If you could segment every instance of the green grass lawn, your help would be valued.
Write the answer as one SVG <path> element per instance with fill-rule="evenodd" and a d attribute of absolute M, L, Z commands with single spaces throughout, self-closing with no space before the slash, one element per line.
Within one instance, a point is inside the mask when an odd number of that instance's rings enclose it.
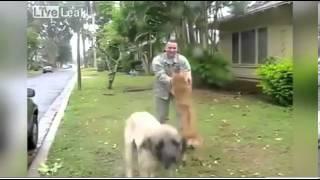
<path fill-rule="evenodd" d="M 292 172 L 291 160 L 292 130 L 291 124 L 292 112 L 287 108 L 276 106 L 264 101 L 253 95 L 236 96 L 235 94 L 203 90 L 194 90 L 194 102 L 197 113 L 199 130 L 205 139 L 204 147 L 189 153 L 186 165 L 177 169 L 174 176 L 181 177 L 252 177 L 275 176 L 289 176 Z M 57 172 L 43 176 L 66 177 L 124 177 L 123 146 L 123 132 L 125 119 L 132 113 L 136 111 L 148 111 L 154 114 L 154 102 L 152 90 L 124 93 L 123 89 L 129 87 L 152 87 L 153 77 L 132 77 L 122 74 L 117 75 L 112 93 L 107 88 L 107 72 L 99 73 L 92 70 L 83 70 L 83 86 L 81 92 L 75 89 L 72 95 L 64 117 L 49 155 L 47 163 L 51 168 L 55 162 L 61 165 Z M 174 112 L 170 111 L 170 124 L 176 125 Z"/>

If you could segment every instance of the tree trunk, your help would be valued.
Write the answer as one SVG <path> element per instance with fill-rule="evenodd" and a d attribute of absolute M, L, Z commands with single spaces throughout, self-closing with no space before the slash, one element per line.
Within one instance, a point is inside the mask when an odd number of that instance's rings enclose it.
<path fill-rule="evenodd" d="M 199 33 L 198 37 L 199 35 L 200 45 L 202 47 L 204 47 L 204 43 L 203 45 L 204 39 L 203 41 L 204 37 L 203 39 L 203 31 L 204 33 L 203 28 L 202 26 L 200 27 L 199 28 L 198 33 Z"/>
<path fill-rule="evenodd" d="M 106 59 L 106 63 L 108 71 L 111 71 L 110 59 L 107 57 Z"/>
<path fill-rule="evenodd" d="M 150 72 L 150 64 L 148 60 L 148 57 L 145 52 L 143 55 L 145 70 L 146 74 L 148 74 L 149 76 Z"/>
<path fill-rule="evenodd" d="M 202 33 L 201 33 L 203 37 L 202 38 L 203 47 L 204 49 L 208 49 L 208 22 L 207 5 L 207 1 L 202 1 L 203 8 L 202 6 L 202 8 L 203 18 L 201 23 L 202 27 L 201 30 L 202 28 Z"/>
<path fill-rule="evenodd" d="M 189 37 L 190 43 L 191 45 L 195 45 L 195 41 L 194 30 L 192 21 L 189 17 L 188 19 L 188 25 Z"/>
<path fill-rule="evenodd" d="M 97 63 L 96 50 L 96 35 L 95 37 L 96 30 L 94 30 L 94 33 L 91 33 L 92 39 L 92 43 L 93 59 L 93 64 L 94 66 L 92 67 L 97 67 Z M 96 2 L 94 1 L 92 1 L 91 15 L 92 13 L 93 15 L 96 14 Z M 92 16 L 92 25 L 95 25 L 95 16 Z"/>
<path fill-rule="evenodd" d="M 97 67 L 97 63 L 96 50 L 96 39 L 95 35 L 93 35 L 92 40 L 93 44 L 92 42 L 93 46 L 92 47 L 93 55 L 93 67 Z"/>
<path fill-rule="evenodd" d="M 115 72 L 110 72 L 109 75 L 109 80 L 108 89 L 112 89 L 112 87 L 115 77 Z"/>
<path fill-rule="evenodd" d="M 142 48 L 144 48 L 139 46 L 141 45 L 138 45 L 138 49 L 139 59 L 141 60 L 142 64 L 143 67 L 146 74 L 150 74 L 150 72 L 148 57 L 146 53 L 144 53 Z"/>
<path fill-rule="evenodd" d="M 181 36 L 181 41 L 183 45 L 182 48 L 184 49 L 186 48 L 188 43 L 187 42 L 187 32 L 186 27 L 187 29 L 186 24 L 186 22 L 183 18 L 181 21 L 181 34 L 180 38 Z"/>
<path fill-rule="evenodd" d="M 113 84 L 115 79 L 118 68 L 118 66 L 121 60 L 123 55 L 122 54 L 122 50 L 120 47 L 119 52 L 120 50 L 120 55 L 116 61 L 115 60 L 115 64 L 114 67 L 110 70 L 113 71 L 109 73 L 109 82 L 108 89 L 112 89 Z"/>
<path fill-rule="evenodd" d="M 213 50 L 216 51 L 217 49 L 217 45 L 216 41 L 217 37 L 216 31 L 217 27 L 215 26 L 217 26 L 218 12 L 218 7 L 219 9 L 218 4 L 219 3 L 217 0 L 216 5 L 214 12 L 214 16 L 213 27 Z"/>
<path fill-rule="evenodd" d="M 188 43 L 188 36 L 187 25 L 187 21 L 185 20 L 183 20 L 182 33 L 183 40 L 186 46 Z"/>
<path fill-rule="evenodd" d="M 80 60 L 80 31 L 78 31 L 77 34 L 77 65 L 78 81 L 78 90 L 81 90 L 81 75 Z"/>
<path fill-rule="evenodd" d="M 83 59 L 84 67 L 87 68 L 87 62 L 86 53 L 85 50 L 86 52 L 85 47 L 85 38 L 86 40 L 85 36 L 86 38 L 85 32 L 83 29 L 82 33 L 82 37 L 83 51 Z"/>
<path fill-rule="evenodd" d="M 182 27 L 182 22 L 183 21 L 179 20 L 179 24 L 176 28 L 175 30 L 177 42 L 178 42 L 178 51 L 182 52 L 180 51 L 183 50 L 185 46 L 184 39 L 182 38 L 183 34 L 182 31 L 183 25 Z"/>
<path fill-rule="evenodd" d="M 153 57 L 153 52 L 152 41 L 151 34 L 149 34 L 149 48 L 150 46 L 149 53 L 149 59 L 146 59 L 147 65 L 147 69 L 146 67 L 147 71 L 146 74 L 149 75 L 150 73 L 150 62 L 152 61 Z"/>

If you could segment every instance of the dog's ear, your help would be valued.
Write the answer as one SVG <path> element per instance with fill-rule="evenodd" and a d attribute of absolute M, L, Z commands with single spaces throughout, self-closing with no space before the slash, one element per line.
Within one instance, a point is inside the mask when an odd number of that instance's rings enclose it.
<path fill-rule="evenodd" d="M 160 142 L 156 143 L 153 140 L 152 142 L 152 138 L 148 137 L 150 138 L 146 138 L 143 142 L 141 147 L 152 151 L 160 151 L 164 146 L 164 141 L 162 139 L 158 141 Z"/>
<path fill-rule="evenodd" d="M 164 142 L 162 138 L 157 144 L 156 147 L 157 150 L 161 150 L 164 146 Z"/>
<path fill-rule="evenodd" d="M 141 147 L 145 149 L 152 150 L 152 145 L 151 138 L 146 138 L 143 142 L 141 146 Z"/>
<path fill-rule="evenodd" d="M 154 147 L 153 152 L 158 159 L 159 160 L 163 159 L 162 158 L 162 153 L 161 153 L 164 147 L 164 141 L 165 140 L 161 139 L 157 142 L 159 143 L 156 143 Z"/>

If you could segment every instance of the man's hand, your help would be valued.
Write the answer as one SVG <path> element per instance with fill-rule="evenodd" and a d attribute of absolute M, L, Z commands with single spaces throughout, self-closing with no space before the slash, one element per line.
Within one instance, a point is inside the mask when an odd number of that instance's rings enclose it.
<path fill-rule="evenodd" d="M 173 88 L 172 89 L 171 87 L 170 92 L 174 97 L 175 95 Z"/>
<path fill-rule="evenodd" d="M 188 85 L 190 85 L 191 87 L 192 83 L 192 79 L 189 77 L 187 77 L 187 81 Z"/>
<path fill-rule="evenodd" d="M 172 82 L 172 77 L 170 77 L 170 92 L 174 97 L 174 94 Z"/>
<path fill-rule="evenodd" d="M 186 79 L 189 86 L 192 87 L 192 79 L 191 72 L 192 71 L 186 73 Z"/>

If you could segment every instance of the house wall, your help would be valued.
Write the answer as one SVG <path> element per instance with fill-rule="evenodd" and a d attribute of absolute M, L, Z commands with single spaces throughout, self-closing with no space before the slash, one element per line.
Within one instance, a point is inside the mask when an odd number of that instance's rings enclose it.
<path fill-rule="evenodd" d="M 219 48 L 223 55 L 232 63 L 232 32 L 239 32 L 256 28 L 263 27 L 267 27 L 267 56 L 292 57 L 292 34 L 293 36 L 292 27 L 292 5 L 284 5 L 279 7 L 270 9 L 265 11 L 228 21 L 220 24 L 220 41 Z M 258 65 L 246 65 L 232 64 L 232 70 L 236 77 L 251 80 L 255 80 L 258 78 L 255 74 L 255 71 Z"/>

